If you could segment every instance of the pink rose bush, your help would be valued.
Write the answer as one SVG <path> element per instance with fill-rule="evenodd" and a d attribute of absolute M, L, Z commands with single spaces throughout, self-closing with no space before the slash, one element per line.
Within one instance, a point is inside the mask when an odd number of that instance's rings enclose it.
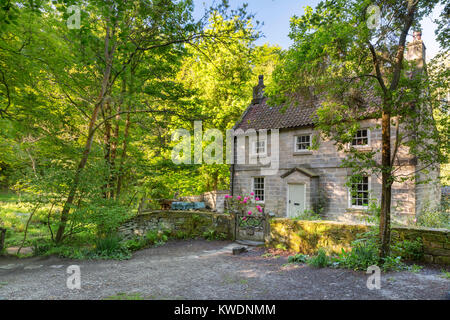
<path fill-rule="evenodd" d="M 254 202 L 261 200 L 255 196 L 254 192 L 252 192 L 247 196 L 241 196 L 241 195 L 234 197 L 230 195 L 225 195 L 225 199 L 229 212 L 238 212 L 243 213 L 245 212 L 247 216 L 253 216 L 263 214 L 263 207 L 260 205 L 253 206 L 257 203 Z M 251 209 L 256 207 L 256 211 L 252 211 Z M 243 220 L 247 220 L 247 217 L 244 217 Z"/>

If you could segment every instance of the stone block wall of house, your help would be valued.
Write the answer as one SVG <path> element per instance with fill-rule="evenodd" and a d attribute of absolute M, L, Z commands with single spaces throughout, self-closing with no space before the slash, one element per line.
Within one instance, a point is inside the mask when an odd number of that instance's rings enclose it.
<path fill-rule="evenodd" d="M 360 209 L 351 209 L 348 188 L 346 184 L 351 173 L 349 169 L 341 167 L 341 163 L 345 156 L 344 152 L 338 152 L 333 141 L 320 140 L 319 149 L 298 153 L 294 152 L 294 140 L 296 136 L 306 134 L 319 135 L 312 127 L 291 129 L 280 129 L 279 138 L 279 172 L 271 176 L 265 176 L 265 189 L 266 199 L 264 204 L 267 212 L 272 212 L 279 217 L 284 217 L 287 213 L 287 183 L 293 183 L 306 184 L 306 209 L 311 209 L 318 199 L 325 199 L 323 215 L 334 220 L 360 222 L 363 218 L 365 211 Z M 429 185 L 417 186 L 414 179 L 401 182 L 395 182 L 392 187 L 393 193 L 392 205 L 394 221 L 405 222 L 409 219 L 413 219 L 419 207 L 418 200 L 422 201 L 427 198 L 435 204 L 438 200 L 434 197 L 436 187 Z M 252 192 L 252 178 L 261 176 L 261 165 L 249 164 L 249 142 L 246 141 L 245 149 L 246 153 L 246 164 L 235 164 L 234 195 Z M 366 120 L 361 122 L 361 127 L 370 129 L 370 145 L 363 150 L 377 152 L 376 160 L 381 161 L 381 131 L 378 120 Z M 407 148 L 401 147 L 398 152 L 401 166 L 396 169 L 398 174 L 414 176 L 416 168 L 413 157 L 409 154 Z M 371 198 L 379 203 L 381 196 L 381 178 L 373 174 L 370 179 Z M 296 167 L 307 168 L 319 176 L 314 180 L 307 176 L 297 172 L 285 178 L 280 177 Z M 268 134 L 267 141 L 268 157 L 272 157 L 271 146 L 271 138 Z M 394 147 L 395 137 L 392 137 L 392 147 Z"/>

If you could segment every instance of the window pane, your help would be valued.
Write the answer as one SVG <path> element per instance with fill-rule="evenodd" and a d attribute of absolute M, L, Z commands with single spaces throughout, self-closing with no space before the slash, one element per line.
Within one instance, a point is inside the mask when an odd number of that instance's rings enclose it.
<path fill-rule="evenodd" d="M 257 197 L 261 200 L 259 201 L 264 201 L 265 197 L 264 192 L 264 178 L 254 178 L 254 185 L 253 190 L 255 194 L 255 197 Z"/>
<path fill-rule="evenodd" d="M 369 202 L 369 178 L 367 177 L 362 177 L 358 180 L 353 182 L 351 186 L 351 190 L 350 194 L 351 198 L 351 202 L 352 206 L 368 206 Z"/>

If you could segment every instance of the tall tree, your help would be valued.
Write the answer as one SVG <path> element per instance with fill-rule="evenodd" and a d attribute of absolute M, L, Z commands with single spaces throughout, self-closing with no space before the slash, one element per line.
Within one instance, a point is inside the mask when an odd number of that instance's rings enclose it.
<path fill-rule="evenodd" d="M 377 158 L 377 152 L 360 152 L 353 147 L 346 151 L 348 156 L 344 164 L 353 169 L 354 175 L 372 173 L 381 174 L 382 187 L 380 223 L 380 258 L 389 255 L 392 187 L 393 182 L 405 179 L 398 171 L 400 146 L 405 146 L 416 156 L 421 170 L 436 169 L 433 164 L 443 160 L 438 145 L 439 138 L 430 109 L 429 96 L 425 89 L 429 84 L 425 73 L 415 73 L 413 77 L 408 71 L 415 67 L 405 61 L 407 37 L 414 30 L 418 30 L 423 17 L 429 14 L 438 2 L 437 0 L 377 1 L 356 0 L 352 1 L 326 1 L 319 2 L 315 9 L 307 7 L 303 16 L 292 18 L 290 38 L 295 42 L 285 55 L 280 67 L 275 73 L 275 85 L 268 88 L 273 102 L 284 102 L 295 93 L 312 91 L 323 100 L 322 106 L 317 112 L 317 126 L 326 136 L 335 140 L 341 151 L 350 142 L 359 126 L 359 120 L 368 117 L 381 119 L 382 141 L 380 162 Z M 359 106 L 362 98 L 372 96 L 365 100 L 367 109 L 363 112 Z M 406 136 L 400 132 L 410 132 Z M 416 173 L 408 177 L 413 179 Z"/>

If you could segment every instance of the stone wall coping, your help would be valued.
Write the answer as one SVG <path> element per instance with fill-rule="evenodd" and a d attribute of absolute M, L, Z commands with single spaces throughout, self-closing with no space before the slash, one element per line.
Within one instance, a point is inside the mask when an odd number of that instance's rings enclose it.
<path fill-rule="evenodd" d="M 273 218 L 272 220 L 275 222 L 285 222 L 290 221 L 298 223 L 318 223 L 334 225 L 341 225 L 358 226 L 365 227 L 374 226 L 373 224 L 369 224 L 353 223 L 336 221 L 326 220 L 295 220 L 288 218 Z M 449 229 L 439 228 L 416 227 L 398 226 L 392 226 L 391 229 L 393 230 L 416 231 L 423 231 L 431 233 L 444 234 L 442 233 L 449 235 L 450 231 Z"/>
<path fill-rule="evenodd" d="M 317 224 L 318 223 L 334 225 L 341 225 L 358 226 L 365 227 L 372 226 L 374 225 L 368 224 L 353 223 L 327 220 L 295 220 L 288 218 L 273 218 L 272 221 L 277 222 L 275 221 L 284 222 L 291 221 L 297 223 L 313 223 Z"/>

